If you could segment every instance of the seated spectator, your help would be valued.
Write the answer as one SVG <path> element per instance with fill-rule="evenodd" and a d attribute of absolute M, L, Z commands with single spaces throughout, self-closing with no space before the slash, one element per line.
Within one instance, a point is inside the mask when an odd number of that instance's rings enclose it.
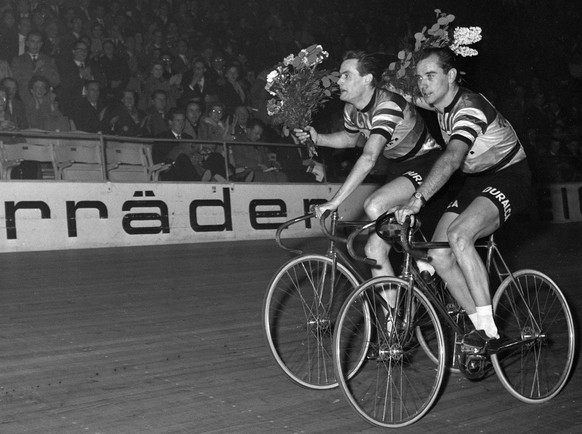
<path fill-rule="evenodd" d="M 116 135 L 123 136 L 138 137 L 142 135 L 142 130 L 141 126 L 145 118 L 145 113 L 137 108 L 136 104 L 137 94 L 132 90 L 125 89 L 123 92 L 121 100 L 121 104 L 116 105 L 111 111 L 109 123 L 111 133 Z"/>
<path fill-rule="evenodd" d="M 175 52 L 176 54 L 172 64 L 172 68 L 175 72 L 183 75 L 189 71 L 191 66 L 191 60 L 189 57 L 189 49 L 188 42 L 183 39 L 179 39 L 176 44 Z"/>
<path fill-rule="evenodd" d="M 70 131 L 70 126 L 69 120 L 60 112 L 56 96 L 52 89 L 48 80 L 42 76 L 35 76 L 30 80 L 28 88 L 30 93 L 30 98 L 24 101 L 29 127 L 49 131 Z"/>
<path fill-rule="evenodd" d="M 194 144 L 185 142 L 175 143 L 174 140 L 194 139 L 183 131 L 185 120 L 185 114 L 183 110 L 178 108 L 173 108 L 169 114 L 169 126 L 168 130 L 158 135 L 157 138 L 173 139 L 170 143 L 155 143 L 153 147 L 153 157 L 154 163 L 165 162 L 171 162 L 172 166 L 169 170 L 161 174 L 161 179 L 167 181 L 196 181 L 200 180 L 201 176 L 197 171 L 192 163 L 191 159 L 196 152 Z"/>
<path fill-rule="evenodd" d="M 229 65 L 225 70 L 224 77 L 225 79 L 223 84 L 219 86 L 218 97 L 225 104 L 227 113 L 231 115 L 236 107 L 246 104 L 248 99 L 245 91 L 239 81 L 239 71 L 237 66 L 233 65 Z"/>
<path fill-rule="evenodd" d="M 97 59 L 101 56 L 103 47 L 104 35 L 104 29 L 102 25 L 95 22 L 91 27 L 90 35 L 89 36 L 91 40 L 90 49 L 92 59 Z"/>
<path fill-rule="evenodd" d="M 65 53 L 59 59 L 57 65 L 60 77 L 62 77 L 62 83 L 59 89 L 59 96 L 62 102 L 64 112 L 67 116 L 72 117 L 75 106 L 83 95 L 86 84 L 91 80 L 95 79 L 93 67 L 88 59 L 88 47 L 84 42 L 79 41 L 74 44 L 70 54 Z"/>
<path fill-rule="evenodd" d="M 206 67 L 203 59 L 199 58 L 192 61 L 192 69 L 184 75 L 182 83 L 183 89 L 183 93 L 178 101 L 181 106 L 186 106 L 187 102 L 194 101 L 201 103 L 207 102 L 207 97 L 217 93 L 217 87 L 208 78 L 206 74 Z"/>
<path fill-rule="evenodd" d="M 121 91 L 126 87 L 130 77 L 130 72 L 129 67 L 125 59 L 116 53 L 114 44 L 110 39 L 105 39 L 102 46 L 103 51 L 96 61 L 96 63 L 100 76 L 103 80 L 103 92 L 107 100 L 111 99 L 118 100 L 121 96 Z"/>
<path fill-rule="evenodd" d="M 17 81 L 19 89 L 27 89 L 33 76 L 42 76 L 48 82 L 47 93 L 50 88 L 56 88 L 61 82 L 60 76 L 53 58 L 45 54 L 40 52 L 43 44 L 43 37 L 41 33 L 37 31 L 30 31 L 26 37 L 26 46 L 27 52 L 13 59 L 11 66 L 13 75 Z M 24 103 L 32 104 L 32 95 L 24 93 L 21 96 Z"/>
<path fill-rule="evenodd" d="M 61 55 L 62 51 L 61 40 L 60 40 L 58 23 L 54 19 L 46 24 L 44 34 L 44 40 L 41 52 L 45 53 L 55 59 Z"/>
<path fill-rule="evenodd" d="M 166 113 L 168 105 L 167 102 L 167 93 L 163 90 L 158 89 L 153 92 L 151 96 L 151 104 L 145 111 L 146 115 L 142 124 L 143 135 L 150 137 L 154 137 L 168 129 L 167 113 Z"/>
<path fill-rule="evenodd" d="M 253 180 L 257 182 L 287 182 L 288 178 L 282 170 L 281 164 L 277 161 L 277 157 L 276 153 L 264 146 L 240 145 L 231 146 L 233 159 L 235 170 L 235 179 L 248 181 Z M 237 137 L 237 141 L 252 142 L 260 142 L 264 129 L 264 124 L 259 120 L 251 120 L 248 124 L 245 135 Z M 248 176 L 250 172 L 254 176 Z"/>
<path fill-rule="evenodd" d="M 24 43 L 22 53 L 19 53 L 19 30 L 14 11 L 11 9 L 7 9 L 2 12 L 2 16 L 0 20 L 0 31 L 1 35 L 0 40 L 0 58 L 4 59 L 9 62 L 18 55 L 24 53 Z M 26 34 L 22 34 L 23 38 L 25 38 Z"/>
<path fill-rule="evenodd" d="M 61 45 L 64 52 L 69 52 L 74 48 L 75 44 L 81 37 L 83 33 L 83 23 L 80 17 L 75 16 L 71 21 L 71 25 L 70 29 L 62 34 L 61 39 Z"/>
<path fill-rule="evenodd" d="M 12 118 L 10 114 L 7 110 L 8 95 L 6 90 L 4 87 L 0 87 L 0 131 L 14 131 L 18 129 L 16 122 Z M 5 136 L 0 136 L 0 140 L 5 140 Z"/>
<path fill-rule="evenodd" d="M 86 88 L 86 95 L 75 102 L 73 107 L 71 119 L 73 120 L 77 130 L 90 133 L 97 133 L 107 129 L 107 121 L 105 117 L 107 109 L 101 97 L 100 83 L 96 80 L 92 80 L 87 83 Z"/>
<path fill-rule="evenodd" d="M 234 108 L 234 113 L 231 128 L 232 134 L 236 137 L 241 136 L 245 136 L 247 131 L 247 126 L 251 118 L 249 110 L 246 105 L 240 105 Z"/>
<path fill-rule="evenodd" d="M 179 75 L 175 75 L 168 79 L 164 75 L 164 68 L 161 61 L 154 61 L 151 67 L 149 76 L 144 80 L 142 93 L 140 96 L 140 102 L 143 98 L 144 104 L 140 108 L 145 109 L 147 102 L 147 98 L 158 90 L 163 90 L 167 96 L 167 104 L 168 108 L 172 108 L 176 106 L 176 102 L 180 95 L 180 82 L 181 78 Z"/>
<path fill-rule="evenodd" d="M 184 132 L 196 139 L 199 137 L 198 129 L 200 120 L 203 112 L 202 105 L 200 102 L 191 101 L 186 107 L 186 118 L 185 123 Z"/>
<path fill-rule="evenodd" d="M 10 118 L 16 125 L 18 129 L 24 129 L 28 128 L 28 122 L 24 105 L 21 100 L 18 93 L 18 86 L 16 80 L 10 77 L 5 77 L 0 83 L 1 86 L 6 90 L 7 96 L 7 105 L 6 110 Z"/>
<path fill-rule="evenodd" d="M 228 139 L 232 139 L 232 134 L 230 130 L 230 125 L 226 122 L 223 121 L 224 109 L 225 111 L 224 105 L 220 103 L 213 103 L 209 105 L 209 109 L 205 116 L 201 120 L 198 130 L 200 139 L 204 139 L 220 141 Z"/>
<path fill-rule="evenodd" d="M 13 77 L 13 75 L 10 66 L 6 60 L 0 59 L 0 81 L 7 77 Z"/>

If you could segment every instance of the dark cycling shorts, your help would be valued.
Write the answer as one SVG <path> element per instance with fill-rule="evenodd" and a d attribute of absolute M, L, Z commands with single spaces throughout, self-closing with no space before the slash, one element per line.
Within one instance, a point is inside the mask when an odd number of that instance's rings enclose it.
<path fill-rule="evenodd" d="M 498 172 L 486 175 L 470 175 L 466 177 L 464 184 L 457 195 L 456 199 L 451 202 L 447 207 L 446 211 L 458 214 L 462 213 L 472 202 L 475 198 L 480 196 L 488 198 L 497 208 L 499 212 L 499 221 L 500 225 L 507 221 L 510 216 L 524 210 L 529 206 L 531 197 L 531 174 L 526 159 Z"/>
<path fill-rule="evenodd" d="M 389 161 L 387 168 L 387 173 L 386 182 L 389 182 L 401 176 L 410 180 L 416 189 L 421 185 L 423 180 L 429 173 L 434 163 L 442 154 L 439 150 L 429 151 L 428 153 L 403 162 L 397 162 Z"/>

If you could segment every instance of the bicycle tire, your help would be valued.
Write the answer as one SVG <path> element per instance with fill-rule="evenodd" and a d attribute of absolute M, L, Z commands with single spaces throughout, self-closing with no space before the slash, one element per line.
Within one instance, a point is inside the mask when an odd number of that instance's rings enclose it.
<path fill-rule="evenodd" d="M 365 420 L 372 425 L 388 428 L 404 427 L 417 421 L 428 412 L 438 397 L 445 376 L 446 353 L 443 330 L 437 314 L 427 297 L 415 287 L 409 293 L 407 281 L 394 277 L 384 276 L 371 279 L 361 285 L 349 296 L 340 312 L 334 340 L 334 366 L 341 390 L 352 408 Z M 434 335 L 436 340 L 435 353 L 439 355 L 436 365 L 421 347 L 416 336 L 417 327 L 425 329 L 424 335 Z M 405 296 L 399 298 L 399 305 L 388 310 L 379 293 L 391 290 L 398 291 Z M 413 318 L 405 320 L 404 307 L 407 299 L 406 295 L 411 298 Z M 366 336 L 367 330 L 361 328 L 366 321 L 366 310 L 372 324 L 371 341 Z M 360 360 L 364 347 L 367 352 L 363 364 Z M 357 372 L 353 370 L 353 366 L 358 366 Z"/>
<path fill-rule="evenodd" d="M 262 315 L 263 327 L 269 350 L 277 364 L 294 383 L 310 389 L 330 389 L 338 386 L 334 373 L 332 358 L 332 337 L 338 313 L 344 301 L 359 283 L 357 277 L 346 267 L 338 261 L 335 282 L 331 282 L 332 259 L 326 256 L 317 254 L 305 254 L 292 259 L 282 266 L 273 277 L 263 300 Z"/>
<path fill-rule="evenodd" d="M 532 404 L 547 402 L 558 394 L 564 387 L 569 379 L 575 356 L 575 333 L 573 317 L 564 295 L 556 284 L 547 276 L 539 271 L 526 269 L 515 272 L 501 283 L 493 299 L 495 319 L 499 332 L 511 338 L 529 341 L 492 356 L 491 359 L 496 373 L 504 387 L 515 397 L 521 401 Z"/>

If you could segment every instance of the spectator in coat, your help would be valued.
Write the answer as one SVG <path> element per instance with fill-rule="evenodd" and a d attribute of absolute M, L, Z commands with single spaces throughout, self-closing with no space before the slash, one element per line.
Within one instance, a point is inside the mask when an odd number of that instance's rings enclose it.
<path fill-rule="evenodd" d="M 86 95 L 78 99 L 75 104 L 71 113 L 71 117 L 75 124 L 76 130 L 92 133 L 102 132 L 106 126 L 106 107 L 100 97 L 100 83 L 96 80 L 92 80 L 87 83 L 86 88 Z"/>
<path fill-rule="evenodd" d="M 50 88 L 55 88 L 61 83 L 60 75 L 53 58 L 45 54 L 40 52 L 43 44 L 43 37 L 41 33 L 37 31 L 32 31 L 28 33 L 26 40 L 26 53 L 14 58 L 12 62 L 11 69 L 20 89 L 27 89 L 33 76 L 42 76 L 47 80 Z M 24 93 L 21 96 L 24 102 L 32 103 L 33 95 Z"/>

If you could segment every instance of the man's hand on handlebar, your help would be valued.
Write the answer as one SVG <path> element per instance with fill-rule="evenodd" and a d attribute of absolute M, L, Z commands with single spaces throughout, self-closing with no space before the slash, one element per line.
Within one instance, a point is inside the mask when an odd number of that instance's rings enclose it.
<path fill-rule="evenodd" d="M 316 205 L 312 206 L 312 211 L 318 219 L 327 211 L 330 213 L 336 210 L 338 206 L 337 206 L 331 202 L 327 202 L 325 203 L 320 205 Z"/>
<path fill-rule="evenodd" d="M 421 208 L 421 204 L 417 203 L 419 202 L 416 198 L 412 197 L 407 204 L 392 209 L 390 212 L 393 212 L 399 224 L 404 224 L 407 216 L 411 216 L 412 222 L 414 222 L 414 215 L 418 214 Z"/>

